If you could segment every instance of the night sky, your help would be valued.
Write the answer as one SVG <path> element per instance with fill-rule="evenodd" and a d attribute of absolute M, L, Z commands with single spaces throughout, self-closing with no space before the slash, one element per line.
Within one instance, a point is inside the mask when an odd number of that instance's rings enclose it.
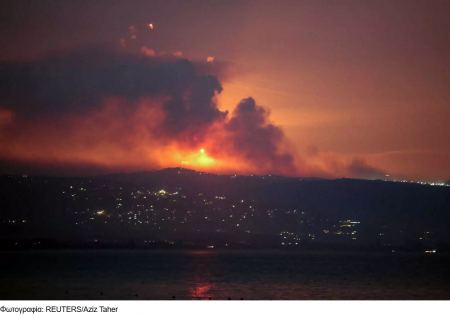
<path fill-rule="evenodd" d="M 109 1 L 0 1 L 0 173 L 65 174 L 91 174 L 182 167 L 221 173 L 272 173 L 303 176 L 377 178 L 399 178 L 429 180 L 450 180 L 450 18 L 450 1 Z"/>

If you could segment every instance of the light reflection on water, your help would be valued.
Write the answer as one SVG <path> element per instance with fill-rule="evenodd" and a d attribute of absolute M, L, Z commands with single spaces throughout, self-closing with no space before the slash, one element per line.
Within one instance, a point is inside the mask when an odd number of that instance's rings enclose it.
<path fill-rule="evenodd" d="M 193 299 L 211 299 L 214 297 L 210 294 L 210 290 L 213 286 L 213 284 L 207 283 L 200 283 L 195 286 L 195 287 L 190 289 L 190 297 Z"/>
<path fill-rule="evenodd" d="M 221 251 L 215 250 L 193 251 L 101 251 L 47 251 L 25 252 L 0 252 L 0 298 L 13 299 L 199 299 L 450 299 L 450 257 L 443 255 L 431 256 L 415 255 L 392 255 L 386 254 L 271 251 Z"/>
<path fill-rule="evenodd" d="M 191 276 L 193 279 L 188 282 L 192 283 L 192 287 L 189 288 L 189 297 L 198 300 L 213 299 L 214 297 L 210 290 L 214 287 L 214 284 L 210 282 L 212 278 L 209 268 L 218 252 L 211 250 L 197 250 L 195 251 L 191 251 L 188 253 L 191 258 L 191 264 L 190 268 L 193 272 Z"/>

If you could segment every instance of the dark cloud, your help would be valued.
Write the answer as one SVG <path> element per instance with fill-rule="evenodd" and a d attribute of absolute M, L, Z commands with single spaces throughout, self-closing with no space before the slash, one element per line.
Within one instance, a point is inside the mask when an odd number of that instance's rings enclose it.
<path fill-rule="evenodd" d="M 70 121 L 75 132 L 64 132 L 82 147 L 88 142 L 94 149 L 96 143 L 103 144 L 109 141 L 116 146 L 123 146 L 120 156 L 132 150 L 136 138 L 142 142 L 145 137 L 136 130 L 142 130 L 141 126 L 151 126 L 145 132 L 154 140 L 142 146 L 162 145 L 174 141 L 181 146 L 190 146 L 194 149 L 208 138 L 208 142 L 215 141 L 216 152 L 222 157 L 232 157 L 244 160 L 258 170 L 274 172 L 286 172 L 294 169 L 293 155 L 279 151 L 285 139 L 282 130 L 267 121 L 268 113 L 251 98 L 245 99 L 237 106 L 230 119 L 227 112 L 221 111 L 216 104 L 215 97 L 223 89 L 216 75 L 221 73 L 221 63 L 194 62 L 170 56 L 147 56 L 143 54 L 100 48 L 61 53 L 30 62 L 4 62 L 0 64 L 0 107 L 13 111 L 25 127 L 10 128 L 9 139 L 28 133 L 35 127 L 43 129 L 32 133 L 42 133 L 40 140 L 46 143 L 54 141 L 53 136 L 61 127 L 58 118 L 73 117 Z M 155 128 L 151 115 L 140 120 L 135 113 L 143 112 L 142 104 L 148 108 L 156 107 L 162 111 Z M 117 111 L 116 107 L 104 108 L 105 102 L 116 99 L 121 100 L 112 104 L 120 105 L 121 111 Z M 227 143 L 212 139 L 218 135 Z M 207 134 L 210 128 L 220 133 Z"/>
<path fill-rule="evenodd" d="M 370 166 L 367 162 L 363 160 L 358 158 L 354 158 L 349 164 L 347 167 L 348 171 L 348 174 L 353 177 L 359 178 L 376 179 L 380 179 L 384 178 L 384 172 L 374 167 Z"/>
<path fill-rule="evenodd" d="M 55 114 L 81 112 L 99 105 L 107 97 L 120 97 L 126 99 L 128 105 L 143 97 L 166 97 L 163 105 L 166 118 L 165 131 L 175 134 L 208 125 L 216 120 L 224 118 L 226 114 L 217 108 L 213 96 L 223 90 L 219 81 L 214 75 L 199 73 L 194 63 L 184 59 L 172 58 L 149 58 L 142 55 L 101 48 L 86 49 L 48 57 L 44 59 L 31 62 L 0 64 L 0 106 L 8 108 L 23 116 L 35 117 L 42 114 Z"/>
<path fill-rule="evenodd" d="M 287 172 L 295 170 L 294 161 L 294 156 L 285 150 L 281 150 L 280 146 L 286 140 L 282 130 L 278 127 L 268 122 L 268 113 L 263 107 L 256 104 L 253 98 L 249 97 L 241 101 L 234 110 L 231 118 L 228 122 L 225 128 L 231 134 L 230 141 L 235 151 L 265 170 L 280 170 Z"/>
<path fill-rule="evenodd" d="M 176 166 L 165 162 L 176 149 L 166 149 L 172 145 L 188 152 L 197 152 L 199 147 L 206 146 L 218 160 L 231 159 L 243 168 L 238 170 L 262 173 L 272 172 L 292 175 L 317 174 L 335 175 L 342 174 L 354 177 L 381 178 L 383 173 L 358 159 L 343 163 L 332 157 L 325 160 L 325 169 L 310 166 L 288 148 L 283 130 L 269 121 L 269 113 L 252 98 L 243 99 L 230 115 L 218 108 L 215 96 L 223 90 L 218 76 L 227 75 L 226 65 L 219 63 L 196 62 L 167 55 L 147 56 L 141 53 L 102 48 L 92 48 L 66 52 L 27 62 L 0 62 L 0 107 L 2 132 L 0 136 L 0 157 L 11 162 L 15 158 L 23 164 L 37 162 L 29 158 L 31 151 L 43 166 L 46 162 L 59 161 L 70 169 L 81 163 L 110 167 L 114 165 L 114 169 L 124 169 L 131 165 L 135 169 L 150 159 L 156 165 Z M 115 164 L 111 164 L 111 156 L 116 156 Z M 303 164 L 298 171 L 296 166 L 301 160 Z"/>

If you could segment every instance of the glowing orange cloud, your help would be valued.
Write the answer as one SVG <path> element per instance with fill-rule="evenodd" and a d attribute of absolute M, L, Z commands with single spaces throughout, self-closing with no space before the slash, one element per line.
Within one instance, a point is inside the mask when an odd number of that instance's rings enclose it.
<path fill-rule="evenodd" d="M 0 161 L 12 161 L 17 163 L 66 166 L 69 170 L 78 165 L 86 165 L 98 171 L 128 171 L 169 167 L 183 167 L 221 173 L 274 173 L 288 175 L 312 175 L 329 176 L 347 174 L 353 169 L 367 174 L 375 171 L 360 161 L 347 160 L 342 162 L 322 154 L 307 157 L 298 155 L 291 147 L 282 129 L 271 120 L 269 111 L 250 97 L 242 99 L 234 106 L 227 104 L 218 104 L 222 86 L 216 75 L 207 74 L 204 66 L 211 66 L 211 59 L 198 64 L 171 56 L 156 56 L 153 50 L 148 49 L 136 53 L 101 50 L 82 50 L 22 65 L 12 64 L 5 65 L 5 86 L 0 86 Z M 131 27 L 129 31 L 134 34 L 135 29 Z"/>
<path fill-rule="evenodd" d="M 0 155 L 2 159 L 45 163 L 74 164 L 83 164 L 92 165 L 105 170 L 136 170 L 169 167 L 180 167 L 219 172 L 227 172 L 246 171 L 246 162 L 238 158 L 228 147 L 219 145 L 214 139 L 224 139 L 223 125 L 217 124 L 206 130 L 202 141 L 194 145 L 181 139 L 159 136 L 157 131 L 164 119 L 164 113 L 161 109 L 161 100 L 142 99 L 133 111 L 122 110 L 126 101 L 118 99 L 109 99 L 99 108 L 83 114 L 73 114 L 55 117 L 50 116 L 30 121 L 11 121 L 12 114 L 4 115 L 7 119 L 1 121 L 8 122 L 9 128 L 3 128 L 0 138 Z"/>
<path fill-rule="evenodd" d="M 183 141 L 183 137 L 177 138 L 158 135 L 158 130 L 164 122 L 165 114 L 161 107 L 164 99 L 140 99 L 134 110 L 126 110 L 126 100 L 112 98 L 105 101 L 102 106 L 82 114 L 68 114 L 56 117 L 48 116 L 28 121 L 15 120 L 12 112 L 3 110 L 1 114 L 3 125 L 0 135 L 0 159 L 47 164 L 70 165 L 90 165 L 102 171 L 132 171 L 170 167 L 180 167 L 220 173 L 240 173 L 244 174 L 279 173 L 288 175 L 329 176 L 345 176 L 349 174 L 347 166 L 352 164 L 352 159 L 344 159 L 333 155 L 321 153 L 307 156 L 306 160 L 297 156 L 295 162 L 299 170 L 293 173 L 279 165 L 266 165 L 241 154 L 245 148 L 239 149 L 232 145 L 234 138 L 225 127 L 227 121 L 216 123 L 206 128 L 200 141 L 194 143 Z"/>

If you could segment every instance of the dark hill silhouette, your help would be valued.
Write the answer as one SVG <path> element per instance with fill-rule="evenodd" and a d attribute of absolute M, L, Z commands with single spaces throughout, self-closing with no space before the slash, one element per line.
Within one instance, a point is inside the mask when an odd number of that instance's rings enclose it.
<path fill-rule="evenodd" d="M 84 243 L 95 242 L 101 244 L 161 244 L 214 244 L 219 247 L 228 244 L 240 244 L 244 246 L 311 246 L 319 244 L 339 244 L 367 246 L 445 247 L 450 241 L 450 187 L 391 182 L 376 180 L 300 178 L 266 175 L 219 175 L 178 168 L 155 171 L 85 177 L 0 176 L 0 237 L 7 243 L 39 239 L 65 243 L 75 242 Z"/>

